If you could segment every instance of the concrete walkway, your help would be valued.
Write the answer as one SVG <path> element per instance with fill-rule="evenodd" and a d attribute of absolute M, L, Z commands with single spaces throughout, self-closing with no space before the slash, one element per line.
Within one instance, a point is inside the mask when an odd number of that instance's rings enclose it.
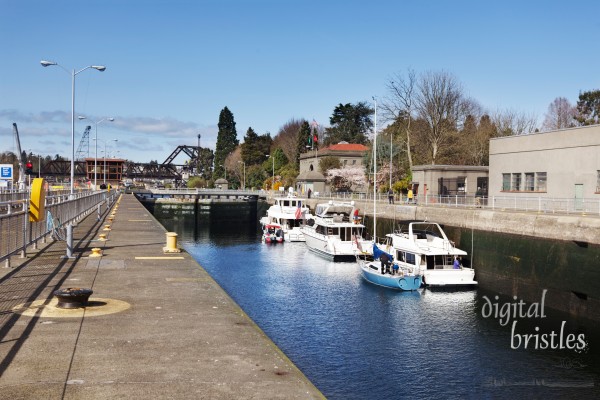
<path fill-rule="evenodd" d="M 114 220 L 110 222 L 106 211 L 99 222 L 94 213 L 79 223 L 74 232 L 75 242 L 74 259 L 61 258 L 65 253 L 65 242 L 48 242 L 24 259 L 12 257 L 11 268 L 0 268 L 0 398 L 15 399 L 319 399 L 324 397 L 275 345 L 187 253 L 162 253 L 166 242 L 165 230 L 132 195 L 123 195 L 113 208 Z M 56 307 L 55 290 L 65 288 L 91 288 L 94 292 L 87 307 L 67 310 Z M 102 248 L 103 258 L 90 258 L 91 248 Z M 109 241 L 98 241 L 100 234 L 105 234 Z"/>

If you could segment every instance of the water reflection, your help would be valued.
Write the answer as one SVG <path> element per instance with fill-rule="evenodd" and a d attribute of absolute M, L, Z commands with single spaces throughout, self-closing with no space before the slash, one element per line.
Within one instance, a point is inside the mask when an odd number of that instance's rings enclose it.
<path fill-rule="evenodd" d="M 447 398 L 552 398 L 569 397 L 592 398 L 600 395 L 596 381 L 599 377 L 597 344 L 600 337 L 588 322 L 571 320 L 567 316 L 549 311 L 545 319 L 522 319 L 518 321 L 519 332 L 535 333 L 535 327 L 543 334 L 560 329 L 562 320 L 568 333 L 584 332 L 589 344 L 587 351 L 580 354 L 563 349 L 553 350 L 511 349 L 511 325 L 501 326 L 496 318 L 483 316 L 482 311 L 486 296 L 491 299 L 497 294 L 480 290 L 422 290 L 415 292 L 396 292 L 372 285 L 363 280 L 355 263 L 334 263 L 309 252 L 303 243 L 286 243 L 282 245 L 267 245 L 260 243 L 260 234 L 255 220 L 235 219 L 242 224 L 249 224 L 250 228 L 203 217 L 195 220 L 193 228 L 186 219 L 167 218 L 162 221 L 166 227 L 179 233 L 181 243 L 244 310 L 329 399 Z M 512 301 L 499 297 L 498 302 Z"/>

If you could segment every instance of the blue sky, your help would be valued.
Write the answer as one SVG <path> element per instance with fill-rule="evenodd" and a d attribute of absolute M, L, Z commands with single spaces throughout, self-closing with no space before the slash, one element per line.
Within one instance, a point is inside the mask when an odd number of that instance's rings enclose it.
<path fill-rule="evenodd" d="M 437 71 L 451 72 L 461 82 L 465 92 L 489 111 L 512 110 L 537 116 L 540 126 L 549 104 L 559 95 L 575 103 L 580 92 L 600 88 L 600 63 L 597 46 L 600 35 L 600 1 L 441 1 L 265 0 L 164 1 L 142 0 L 64 1 L 0 0 L 0 151 L 15 151 L 11 123 L 18 124 L 22 148 L 37 154 L 71 156 L 71 74 L 56 66 L 41 68 L 40 59 L 55 61 L 71 72 L 95 64 L 106 65 L 106 71 L 85 70 L 76 76 L 75 113 L 96 121 L 109 116 L 116 121 L 98 124 L 98 138 L 108 143 L 108 153 L 139 162 L 164 161 L 179 144 L 196 145 L 200 133 L 202 147 L 215 147 L 219 113 L 226 105 L 234 115 L 239 140 L 250 126 L 259 134 L 269 132 L 275 137 L 280 127 L 293 118 L 313 120 L 326 127 L 336 104 L 368 101 L 374 96 L 385 96 L 385 84 L 395 73 Z M 76 149 L 87 121 L 76 121 Z M 99 141 L 99 157 L 105 146 Z"/>

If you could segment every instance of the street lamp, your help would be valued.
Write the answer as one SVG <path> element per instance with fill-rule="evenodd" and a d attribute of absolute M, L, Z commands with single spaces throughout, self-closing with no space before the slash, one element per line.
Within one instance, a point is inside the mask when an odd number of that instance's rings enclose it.
<path fill-rule="evenodd" d="M 243 190 L 245 190 L 246 179 L 245 164 L 246 166 L 245 162 L 241 161 L 238 161 L 238 163 L 243 163 Z"/>
<path fill-rule="evenodd" d="M 74 200 L 74 175 L 75 165 L 74 161 L 75 157 L 75 77 L 80 73 L 90 68 L 95 69 L 101 72 L 105 70 L 106 66 L 91 65 L 77 71 L 74 68 L 71 72 L 56 62 L 42 60 L 40 62 L 43 67 L 54 66 L 58 66 L 71 75 L 72 86 L 71 117 L 71 149 L 70 194 L 70 199 Z M 72 254 L 73 246 L 73 223 L 69 222 L 67 226 L 66 254 L 66 258 L 73 258 Z"/>
<path fill-rule="evenodd" d="M 75 166 L 74 162 L 75 154 L 75 76 L 88 69 L 95 69 L 102 72 L 107 68 L 105 66 L 91 65 L 77 71 L 74 68 L 71 72 L 59 64 L 51 61 L 42 60 L 40 63 L 43 67 L 54 66 L 58 66 L 72 76 L 72 93 L 71 112 L 72 110 L 71 121 L 72 128 L 71 133 L 71 160 L 70 183 L 70 199 L 74 199 L 74 172 Z M 67 249 L 67 258 L 72 258 L 69 250 L 70 246 L 68 244 Z M 68 224 L 68 228 L 72 228 L 72 224 Z"/>
<path fill-rule="evenodd" d="M 94 169 L 94 190 L 98 189 L 97 188 L 97 134 L 98 124 L 106 120 L 111 122 L 115 120 L 114 119 L 113 117 L 106 117 L 94 122 L 95 126 L 95 136 L 93 139 L 95 143 L 95 148 Z M 80 120 L 87 119 L 85 116 L 79 116 L 78 119 Z"/>

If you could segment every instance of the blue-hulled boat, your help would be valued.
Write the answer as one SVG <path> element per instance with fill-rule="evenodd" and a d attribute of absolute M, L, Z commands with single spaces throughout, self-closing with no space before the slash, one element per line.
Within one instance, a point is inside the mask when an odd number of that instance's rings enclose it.
<path fill-rule="evenodd" d="M 388 288 L 406 291 L 413 291 L 419 289 L 422 283 L 422 276 L 419 272 L 419 266 L 410 267 L 404 263 L 403 264 L 393 261 L 393 256 L 383 251 L 375 244 L 373 246 L 373 260 L 368 260 L 357 256 L 357 261 L 361 269 L 361 274 L 364 279 L 371 283 Z"/>
<path fill-rule="evenodd" d="M 374 223 L 373 232 L 374 236 L 373 245 L 372 259 L 366 254 L 361 254 L 355 252 L 357 262 L 361 269 L 361 274 L 364 279 L 371 283 L 388 288 L 405 291 L 413 291 L 418 289 L 422 283 L 422 275 L 420 269 L 420 264 L 416 264 L 413 259 L 411 263 L 404 260 L 395 259 L 392 255 L 382 250 L 377 244 L 376 232 L 377 210 L 377 181 L 375 180 L 373 187 L 373 207 Z M 375 105 L 375 124 L 373 146 L 373 176 L 377 177 L 377 121 L 376 116 L 377 108 Z"/>

